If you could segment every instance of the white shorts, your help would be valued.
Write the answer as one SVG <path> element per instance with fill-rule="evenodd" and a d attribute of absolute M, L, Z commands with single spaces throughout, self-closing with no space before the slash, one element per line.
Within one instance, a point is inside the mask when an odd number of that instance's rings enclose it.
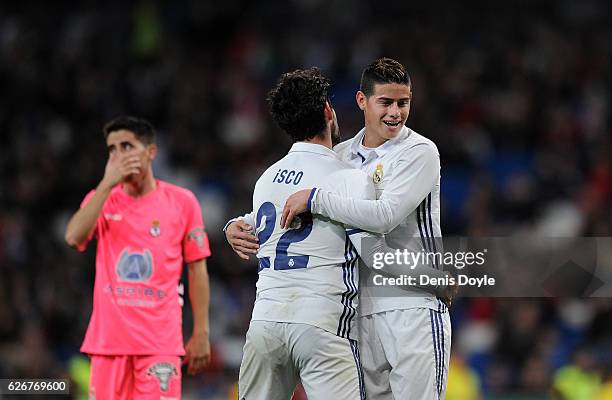
<path fill-rule="evenodd" d="M 360 337 L 359 344 L 368 400 L 391 400 L 395 399 L 436 400 L 445 398 L 450 354 L 451 336 L 450 316 L 448 312 L 439 312 L 426 308 L 414 308 L 416 309 L 394 310 L 360 317 L 358 321 Z"/>
<path fill-rule="evenodd" d="M 239 399 L 254 400 L 289 400 L 297 384 L 300 380 L 309 400 L 365 400 L 365 392 L 363 388 L 363 375 L 359 361 L 359 351 L 356 341 L 343 338 L 317 327 L 305 324 L 262 321 L 251 321 L 246 337 L 239 377 Z"/>

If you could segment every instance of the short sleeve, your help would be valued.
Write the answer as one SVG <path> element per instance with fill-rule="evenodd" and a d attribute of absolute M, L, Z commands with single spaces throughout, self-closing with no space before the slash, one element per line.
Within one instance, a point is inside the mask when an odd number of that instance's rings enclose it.
<path fill-rule="evenodd" d="M 208 236 L 206 232 L 199 203 L 193 193 L 189 192 L 189 194 L 186 198 L 183 210 L 186 223 L 185 235 L 183 241 L 183 254 L 185 262 L 190 263 L 205 258 L 209 257 L 211 253 Z"/>

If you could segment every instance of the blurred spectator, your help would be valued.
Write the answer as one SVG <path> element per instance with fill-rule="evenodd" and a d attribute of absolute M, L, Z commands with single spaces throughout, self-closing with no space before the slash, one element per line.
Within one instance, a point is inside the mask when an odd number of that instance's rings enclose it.
<path fill-rule="evenodd" d="M 601 378 L 595 369 L 595 363 L 592 355 L 585 349 L 578 349 L 574 355 L 572 364 L 563 367 L 556 373 L 552 390 L 552 397 L 556 399 L 565 400 L 589 400 L 594 399 L 597 394 L 601 389 Z"/>
<path fill-rule="evenodd" d="M 611 371 L 608 370 L 606 374 L 606 378 L 600 390 L 597 394 L 595 398 L 595 400 L 608 400 L 612 399 L 612 375 Z"/>
<path fill-rule="evenodd" d="M 448 374 L 448 384 L 446 394 L 446 400 L 478 400 L 482 399 L 482 394 L 480 380 L 476 372 L 467 365 L 461 356 L 454 352 L 451 356 Z"/>

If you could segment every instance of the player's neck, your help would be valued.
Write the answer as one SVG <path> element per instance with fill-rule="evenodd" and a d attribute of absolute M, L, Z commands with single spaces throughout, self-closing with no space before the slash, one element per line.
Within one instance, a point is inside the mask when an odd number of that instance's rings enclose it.
<path fill-rule="evenodd" d="M 366 132 L 362 140 L 362 145 L 367 148 L 372 148 L 370 149 L 376 148 L 385 143 L 388 139 L 386 139 L 374 134 L 368 134 L 369 132 L 366 127 Z"/>
<path fill-rule="evenodd" d="M 332 143 L 331 136 L 330 134 L 326 134 L 323 138 L 318 135 L 310 139 L 304 140 L 305 143 L 318 144 L 326 147 L 330 149 L 332 149 Z"/>
<path fill-rule="evenodd" d="M 154 190 L 155 190 L 157 184 L 155 179 L 152 173 L 148 173 L 141 181 L 131 181 L 123 183 L 123 189 L 125 193 L 132 197 L 140 197 Z"/>

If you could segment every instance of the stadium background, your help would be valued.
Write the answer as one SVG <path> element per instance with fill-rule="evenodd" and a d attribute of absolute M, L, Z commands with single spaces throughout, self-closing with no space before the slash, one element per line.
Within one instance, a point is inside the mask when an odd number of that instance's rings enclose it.
<path fill-rule="evenodd" d="M 228 218 L 249 209 L 253 184 L 263 169 L 285 153 L 291 144 L 270 121 L 264 102 L 265 94 L 281 73 L 296 67 L 320 66 L 333 81 L 333 101 L 345 139 L 361 128 L 363 117 L 353 102 L 362 67 L 383 54 L 406 64 L 413 79 L 414 98 L 408 125 L 438 143 L 442 160 L 443 234 L 500 236 L 523 232 L 554 236 L 610 236 L 612 225 L 611 129 L 612 7 L 605 0 L 473 2 L 463 5 L 438 1 L 399 2 L 299 0 L 250 2 L 233 0 L 193 2 L 1 2 L 0 7 L 0 377 L 70 376 L 80 382 L 87 368 L 77 353 L 90 315 L 95 245 L 82 256 L 63 244 L 64 225 L 83 197 L 101 179 L 106 155 L 100 126 L 115 115 L 133 114 L 149 118 L 157 128 L 161 153 L 155 165 L 156 176 L 191 188 L 201 200 L 214 255 L 210 259 L 213 362 L 204 376 L 183 378 L 184 398 L 224 399 L 231 395 L 254 297 L 255 265 L 238 260 L 225 243 L 220 229 Z M 477 382 L 482 394 L 491 399 L 544 399 L 554 381 L 573 392 L 594 390 L 599 381 L 611 386 L 612 302 L 608 299 L 463 299 L 453 308 L 453 359 L 451 385 L 465 389 Z M 190 313 L 185 307 L 185 326 L 189 333 Z"/>

